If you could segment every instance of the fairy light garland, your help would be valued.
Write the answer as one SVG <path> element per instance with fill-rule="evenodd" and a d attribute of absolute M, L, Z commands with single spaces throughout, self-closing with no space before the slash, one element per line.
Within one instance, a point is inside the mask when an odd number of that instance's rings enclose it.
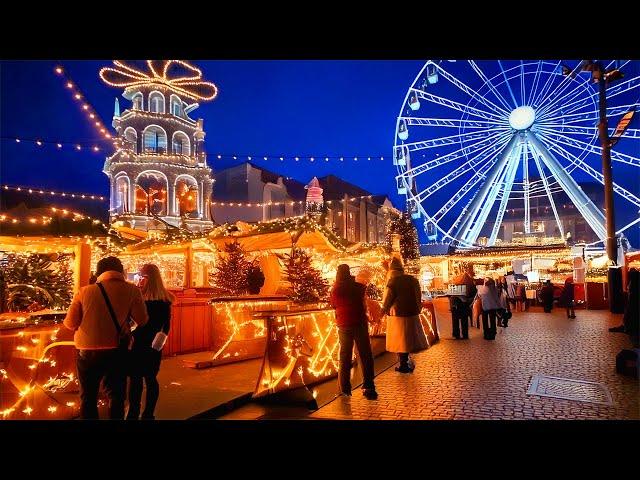
<path fill-rule="evenodd" d="M 305 154 L 291 155 L 261 154 L 235 154 L 213 153 L 208 154 L 213 155 L 219 160 L 224 159 L 230 159 L 244 161 L 253 161 L 257 160 L 262 161 L 296 161 L 294 162 L 307 161 L 313 163 L 336 161 L 342 162 L 347 161 L 364 162 L 383 161 L 387 158 L 383 155 L 312 155 Z"/>
<path fill-rule="evenodd" d="M 54 217 L 41 215 L 39 218 L 35 216 L 26 218 L 19 218 L 10 216 L 5 213 L 0 213 L 0 224 L 5 222 L 14 224 L 19 223 L 41 224 L 46 225 L 51 223 Z M 65 217 L 68 215 L 72 216 L 71 220 L 73 221 L 90 220 L 95 225 L 100 225 L 106 229 L 110 228 L 100 220 L 86 215 L 71 211 L 65 208 L 50 207 L 52 214 L 55 215 Z"/>
<path fill-rule="evenodd" d="M 63 78 L 65 81 L 65 87 L 69 90 L 72 95 L 72 98 L 81 105 L 81 111 L 85 113 L 90 124 L 107 140 L 111 139 L 112 135 L 108 130 L 108 126 L 101 118 L 97 112 L 87 100 L 80 90 L 61 66 L 57 66 L 54 70 L 56 74 Z"/>
<path fill-rule="evenodd" d="M 56 145 L 57 150 L 61 150 L 65 147 L 72 147 L 73 151 L 80 151 L 87 150 L 96 153 L 101 151 L 101 148 L 90 142 L 68 142 L 45 140 L 37 138 L 11 137 L 1 136 L 2 140 L 12 141 L 19 144 L 33 144 L 39 147 L 42 147 L 46 145 Z"/>
<path fill-rule="evenodd" d="M 127 90 L 132 90 L 138 87 L 149 87 L 157 85 L 161 85 L 195 101 L 212 100 L 217 96 L 218 91 L 216 85 L 202 80 L 202 70 L 182 60 L 147 60 L 148 73 L 120 60 L 113 60 L 115 67 L 105 67 L 100 70 L 99 77 L 108 85 L 114 87 L 123 87 Z M 191 73 L 186 76 L 170 74 L 171 67 L 181 67 Z"/>
<path fill-rule="evenodd" d="M 1 188 L 4 190 L 11 190 L 26 193 L 33 195 L 37 194 L 42 195 L 56 196 L 68 198 L 75 198 L 88 200 L 105 201 L 108 199 L 104 196 L 86 193 L 72 193 L 40 188 L 36 187 L 20 186 L 5 185 Z"/>

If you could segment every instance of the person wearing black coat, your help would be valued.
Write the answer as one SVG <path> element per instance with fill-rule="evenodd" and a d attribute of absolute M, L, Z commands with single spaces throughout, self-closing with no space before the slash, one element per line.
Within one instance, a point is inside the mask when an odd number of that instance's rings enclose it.
<path fill-rule="evenodd" d="M 545 313 L 549 313 L 552 311 L 554 298 L 554 290 L 550 280 L 547 280 L 542 288 L 541 293 L 541 297 L 543 304 Z"/>
<path fill-rule="evenodd" d="M 154 411 L 159 397 L 159 385 L 156 377 L 159 371 L 161 362 L 163 338 L 165 341 L 170 329 L 171 304 L 174 300 L 173 295 L 165 289 L 157 265 L 148 264 L 143 266 L 140 272 L 140 286 L 147 309 L 149 320 L 144 326 L 136 328 L 133 332 L 134 341 L 130 356 L 130 362 L 129 375 L 130 379 L 129 392 L 129 409 L 127 415 L 128 420 L 137 419 L 140 415 L 143 386 L 143 380 L 146 387 L 145 407 L 140 418 L 151 420 L 155 419 Z M 158 335 L 161 331 L 164 335 Z"/>

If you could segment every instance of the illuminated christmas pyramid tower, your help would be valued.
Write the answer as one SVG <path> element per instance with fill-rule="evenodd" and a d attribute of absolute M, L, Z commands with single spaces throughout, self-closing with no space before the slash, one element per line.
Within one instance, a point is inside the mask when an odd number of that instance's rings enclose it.
<path fill-rule="evenodd" d="M 193 120 L 188 115 L 200 105 L 196 101 L 211 100 L 217 95 L 216 85 L 202 80 L 202 71 L 184 61 L 174 60 L 154 61 L 148 59 L 145 70 L 121 61 L 114 61 L 115 67 L 101 69 L 100 76 L 109 86 L 124 87 L 123 95 L 132 105 L 121 113 L 119 103 L 116 97 L 113 125 L 117 132 L 114 144 L 117 151 L 106 159 L 103 171 L 110 177 L 110 220 L 141 230 L 165 229 L 163 221 L 174 226 L 182 226 L 198 232 L 212 227 L 210 208 L 212 188 L 212 170 L 207 166 L 204 142 L 203 119 Z"/>

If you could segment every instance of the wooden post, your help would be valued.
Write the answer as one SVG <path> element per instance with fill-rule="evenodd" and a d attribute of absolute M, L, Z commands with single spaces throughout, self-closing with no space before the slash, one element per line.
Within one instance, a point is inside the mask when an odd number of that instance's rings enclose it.
<path fill-rule="evenodd" d="M 81 287 L 89 284 L 91 261 L 91 247 L 85 240 L 76 245 L 74 251 L 75 255 L 74 262 L 74 295 Z"/>
<path fill-rule="evenodd" d="M 185 263 L 185 279 L 184 288 L 187 289 L 192 288 L 192 275 L 193 253 L 193 249 L 191 241 L 186 248 Z"/>

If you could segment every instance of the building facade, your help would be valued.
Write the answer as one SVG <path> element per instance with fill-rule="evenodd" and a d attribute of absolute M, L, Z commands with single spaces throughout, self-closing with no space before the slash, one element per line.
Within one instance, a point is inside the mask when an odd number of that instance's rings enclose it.
<path fill-rule="evenodd" d="M 308 185 L 264 169 L 249 162 L 216 172 L 214 188 L 214 200 L 212 204 L 213 220 L 218 223 L 241 221 L 250 222 L 268 221 L 273 219 L 297 216 L 305 214 L 308 204 L 322 205 L 323 213 L 318 216 L 326 226 L 338 235 L 352 242 L 382 243 L 386 241 L 387 223 L 390 217 L 400 215 L 386 196 L 373 194 L 333 175 L 312 179 Z"/>

